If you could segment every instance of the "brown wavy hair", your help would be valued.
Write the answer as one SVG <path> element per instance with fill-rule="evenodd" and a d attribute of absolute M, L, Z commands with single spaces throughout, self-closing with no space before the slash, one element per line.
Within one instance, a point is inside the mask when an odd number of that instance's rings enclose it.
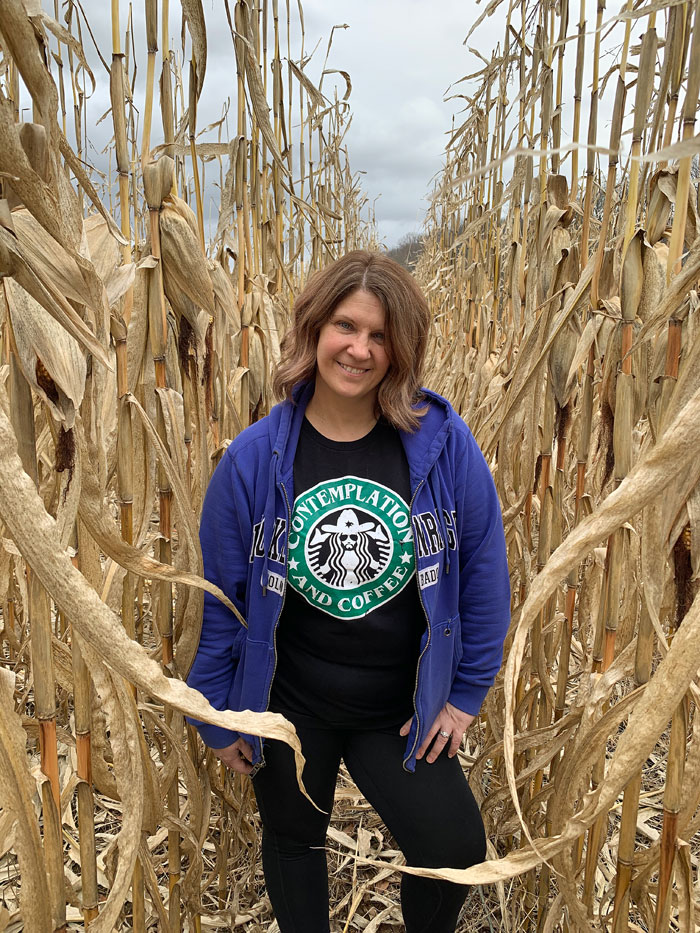
<path fill-rule="evenodd" d="M 282 341 L 282 358 L 272 383 L 276 397 L 291 399 L 293 387 L 314 378 L 316 363 L 316 351 L 320 329 L 331 316 L 337 305 L 354 292 L 363 291 L 373 294 L 381 303 L 385 312 L 385 333 L 390 364 L 387 374 L 379 385 L 377 403 L 381 414 L 395 427 L 408 431 L 416 430 L 426 407 L 417 405 L 423 397 L 420 390 L 430 319 L 428 306 L 422 292 L 409 272 L 383 253 L 359 250 L 350 252 L 314 274 L 294 303 L 294 322 Z"/>

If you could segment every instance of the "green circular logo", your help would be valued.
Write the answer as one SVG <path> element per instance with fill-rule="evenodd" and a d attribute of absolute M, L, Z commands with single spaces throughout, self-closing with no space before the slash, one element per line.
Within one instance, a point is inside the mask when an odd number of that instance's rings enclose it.
<path fill-rule="evenodd" d="M 392 598 L 403 589 L 415 572 L 415 564 L 409 506 L 397 493 L 382 484 L 352 476 L 317 484 L 295 500 L 289 542 L 288 583 L 313 606 L 337 618 L 354 619 L 363 617 Z"/>

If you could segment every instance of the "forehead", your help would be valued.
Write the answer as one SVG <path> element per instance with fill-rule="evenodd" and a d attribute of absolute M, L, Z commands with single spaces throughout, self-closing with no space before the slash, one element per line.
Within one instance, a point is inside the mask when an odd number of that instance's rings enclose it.
<path fill-rule="evenodd" d="M 370 328 L 380 330 L 384 329 L 386 315 L 381 302 L 373 293 L 357 289 L 337 304 L 331 317 L 347 316 L 357 323 Z"/>

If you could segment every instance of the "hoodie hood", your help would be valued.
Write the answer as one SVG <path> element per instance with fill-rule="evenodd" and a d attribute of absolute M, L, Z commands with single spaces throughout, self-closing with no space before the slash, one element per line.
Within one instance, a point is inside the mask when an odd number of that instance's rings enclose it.
<path fill-rule="evenodd" d="M 446 399 L 433 391 L 422 388 L 423 401 L 430 402 L 420 420 L 420 427 L 413 432 L 399 431 L 408 461 L 412 490 L 416 487 L 438 458 L 452 429 L 452 409 Z M 268 429 L 274 457 L 277 453 L 277 479 L 288 478 L 293 469 L 293 463 L 298 439 L 307 406 L 313 395 L 314 385 L 313 381 L 298 384 L 293 391 L 291 404 L 284 402 L 277 405 L 270 412 Z M 420 401 L 415 407 L 422 406 Z"/>

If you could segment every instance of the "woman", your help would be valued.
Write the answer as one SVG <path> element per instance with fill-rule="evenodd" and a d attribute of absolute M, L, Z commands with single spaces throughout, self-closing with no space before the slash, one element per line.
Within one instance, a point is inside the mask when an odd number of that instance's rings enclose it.
<path fill-rule="evenodd" d="M 357 785 L 382 818 L 412 866 L 465 868 L 484 859 L 485 839 L 480 814 L 455 754 L 500 666 L 509 613 L 509 586 L 501 514 L 490 472 L 468 428 L 444 399 L 420 386 L 429 325 L 428 305 L 410 274 L 383 254 L 355 251 L 314 275 L 296 302 L 293 327 L 286 337 L 274 388 L 284 401 L 233 441 L 211 479 L 202 514 L 201 537 L 206 577 L 221 587 L 248 621 L 246 630 L 221 603 L 206 594 L 201 642 L 188 682 L 219 708 L 281 711 L 296 727 L 306 759 L 303 782 L 322 814 L 297 789 L 292 751 L 285 745 L 196 722 L 203 739 L 229 768 L 252 776 L 263 825 L 263 864 L 268 892 L 281 933 L 327 933 L 329 926 L 325 838 L 341 757 Z M 466 887 L 403 874 L 402 907 L 407 933 L 452 933 L 466 894 Z"/>

